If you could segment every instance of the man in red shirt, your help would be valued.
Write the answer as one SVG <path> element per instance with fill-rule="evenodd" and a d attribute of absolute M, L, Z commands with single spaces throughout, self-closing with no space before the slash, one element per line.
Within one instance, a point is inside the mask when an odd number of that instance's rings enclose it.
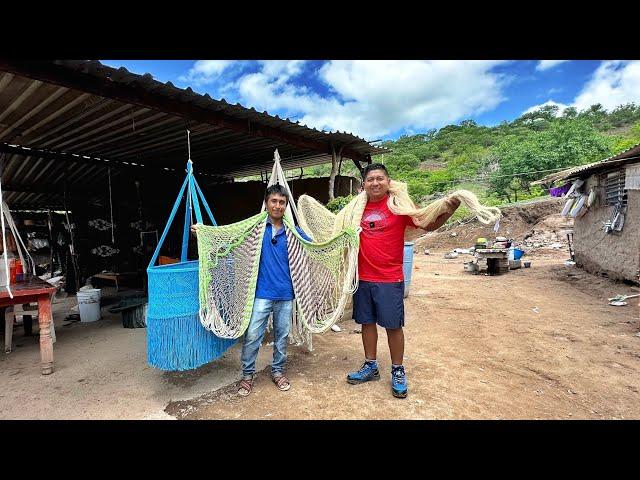
<path fill-rule="evenodd" d="M 365 361 L 360 369 L 347 375 L 348 384 L 357 384 L 380 379 L 377 362 L 377 324 L 386 329 L 392 364 L 392 394 L 396 397 L 404 399 L 407 395 L 407 382 L 403 364 L 404 348 L 404 294 L 403 258 L 404 246 L 404 233 L 406 227 L 415 227 L 411 217 L 395 215 L 388 208 L 389 183 L 390 179 L 385 166 L 381 164 L 370 164 L 363 170 L 364 189 L 367 194 L 368 201 L 361 220 L 360 246 L 358 262 L 359 286 L 353 297 L 353 319 L 362 326 L 362 338 L 365 356 Z M 424 229 L 428 231 L 438 229 L 453 214 L 460 204 L 459 200 L 451 198 L 447 200 L 448 210 Z"/>

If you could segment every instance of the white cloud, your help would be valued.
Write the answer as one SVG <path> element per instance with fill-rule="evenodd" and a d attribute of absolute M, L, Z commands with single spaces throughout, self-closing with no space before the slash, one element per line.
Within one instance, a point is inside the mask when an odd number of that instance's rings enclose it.
<path fill-rule="evenodd" d="M 632 102 L 640 103 L 640 61 L 603 61 L 599 67 L 575 99 L 573 104 L 579 111 L 599 102 L 606 110 L 611 110 L 619 105 Z"/>
<path fill-rule="evenodd" d="M 227 90 L 233 88 L 244 105 L 295 118 L 308 126 L 319 129 L 347 131 L 369 139 L 393 133 L 403 129 L 421 129 L 438 127 L 491 110 L 505 100 L 501 90 L 508 80 L 505 76 L 491 71 L 503 61 L 332 61 L 325 63 L 318 72 L 305 72 L 327 87 L 330 93 L 324 97 L 297 80 L 307 67 L 306 62 L 292 61 L 262 61 L 260 71 L 243 75 L 226 86 Z"/>
<path fill-rule="evenodd" d="M 293 116 L 306 111 L 312 110 L 317 103 L 327 101 L 303 85 L 297 85 L 290 81 L 302 72 L 304 61 L 260 61 L 262 68 L 257 72 L 244 75 L 234 82 L 227 86 L 227 88 L 235 88 L 243 104 L 258 110 L 275 111 L 284 111 L 286 115 Z"/>
<path fill-rule="evenodd" d="M 235 62 L 228 60 L 198 60 L 188 72 L 187 74 L 179 77 L 180 81 L 193 84 L 197 86 L 211 83 L 219 78 L 226 68 L 232 65 Z"/>
<path fill-rule="evenodd" d="M 569 105 L 550 100 L 542 104 L 533 106 L 522 113 L 528 113 L 546 105 L 556 105 L 560 108 L 559 115 L 568 107 L 575 107 L 578 111 L 582 111 L 595 104 L 601 104 L 603 108 L 610 111 L 623 104 L 632 103 L 640 104 L 640 61 L 603 61 L 579 93 Z"/>
<path fill-rule="evenodd" d="M 570 105 L 565 104 L 553 101 L 554 100 L 548 100 L 547 102 L 537 105 L 531 107 L 522 113 L 522 115 L 533 112 L 543 107 L 548 106 L 558 106 L 558 111 L 556 116 L 561 116 L 566 108 L 568 108 Z"/>
<path fill-rule="evenodd" d="M 568 60 L 540 60 L 536 67 L 537 72 L 538 71 L 545 71 L 549 69 L 553 68 L 563 63 L 568 62 Z"/>
<path fill-rule="evenodd" d="M 324 65 L 319 75 L 331 88 L 342 102 L 338 108 L 317 108 L 307 113 L 304 118 L 308 123 L 341 130 L 351 131 L 365 137 L 384 135 L 405 128 L 422 129 L 442 126 L 493 109 L 504 100 L 501 89 L 507 80 L 490 70 L 502 62 L 486 61 L 333 61 Z"/>
<path fill-rule="evenodd" d="M 267 61 L 261 61 L 263 73 L 269 77 L 277 80 L 282 79 L 286 80 L 291 77 L 300 74 L 305 63 L 305 61 L 295 60 L 271 60 Z"/>

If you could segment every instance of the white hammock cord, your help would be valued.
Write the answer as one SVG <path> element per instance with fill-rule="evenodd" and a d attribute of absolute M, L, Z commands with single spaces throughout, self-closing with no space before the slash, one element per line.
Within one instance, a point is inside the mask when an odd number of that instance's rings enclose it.
<path fill-rule="evenodd" d="M 113 214 L 112 197 L 111 176 L 110 169 L 110 165 L 108 168 L 108 181 L 109 191 L 110 213 L 111 230 L 112 238 L 112 245 L 115 245 L 114 230 Z"/>
<path fill-rule="evenodd" d="M 9 274 L 8 255 L 7 248 L 5 231 L 4 210 L 4 202 L 2 193 L 1 178 L 1 169 L 0 171 L 0 215 L 2 232 L 3 246 L 3 254 L 5 266 L 5 275 L 6 285 L 5 287 L 7 290 L 11 299 L 13 299 L 13 295 L 9 286 L 10 279 Z"/>

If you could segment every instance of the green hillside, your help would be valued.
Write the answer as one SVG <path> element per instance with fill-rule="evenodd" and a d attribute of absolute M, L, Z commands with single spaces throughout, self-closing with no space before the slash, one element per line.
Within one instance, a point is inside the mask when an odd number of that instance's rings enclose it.
<path fill-rule="evenodd" d="M 471 120 L 410 136 L 403 136 L 394 141 L 386 141 L 381 144 L 393 151 L 389 154 L 375 157 L 374 161 L 383 162 L 393 178 L 406 182 L 413 200 L 420 204 L 454 189 L 464 188 L 474 191 L 486 205 L 499 205 L 544 195 L 547 191 L 540 187 L 531 187 L 529 183 L 557 170 L 604 159 L 640 142 L 640 106 L 628 103 L 608 113 L 598 104 L 580 112 L 571 107 L 558 116 L 558 107 L 548 106 L 522 116 L 511 122 L 505 122 L 493 127 L 480 126 Z M 330 166 L 324 165 L 304 170 L 309 174 L 317 176 L 330 174 Z M 350 161 L 345 161 L 340 174 L 358 175 L 357 170 Z M 465 211 L 459 211 L 456 217 L 464 215 Z"/>

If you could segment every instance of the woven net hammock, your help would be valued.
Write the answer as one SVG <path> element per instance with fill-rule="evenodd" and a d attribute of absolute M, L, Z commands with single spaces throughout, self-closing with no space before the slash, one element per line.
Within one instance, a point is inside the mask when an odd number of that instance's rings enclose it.
<path fill-rule="evenodd" d="M 203 326 L 219 337 L 233 339 L 243 335 L 250 321 L 254 301 L 262 243 L 267 217 L 266 211 L 236 223 L 218 227 L 200 225 L 197 230 L 200 265 L 200 320 Z M 357 259 L 359 244 L 358 232 L 350 228 L 323 242 L 310 242 L 301 237 L 290 220 L 284 217 L 291 275 L 297 306 L 297 322 L 309 333 L 321 333 L 327 330 L 342 316 L 346 303 L 357 287 Z"/>
<path fill-rule="evenodd" d="M 199 223 L 203 221 L 200 205 L 201 201 L 212 224 L 216 224 L 214 217 L 194 176 L 192 161 L 187 162 L 187 175 L 178 194 L 163 233 L 147 268 L 149 299 L 147 315 L 147 362 L 155 368 L 170 371 L 194 369 L 221 357 L 235 342 L 217 337 L 202 326 L 199 320 L 198 278 L 199 261 L 188 259 L 189 230 L 193 211 Z M 184 196 L 185 202 L 185 214 L 183 228 L 181 262 L 169 265 L 155 265 L 164 242 Z"/>

